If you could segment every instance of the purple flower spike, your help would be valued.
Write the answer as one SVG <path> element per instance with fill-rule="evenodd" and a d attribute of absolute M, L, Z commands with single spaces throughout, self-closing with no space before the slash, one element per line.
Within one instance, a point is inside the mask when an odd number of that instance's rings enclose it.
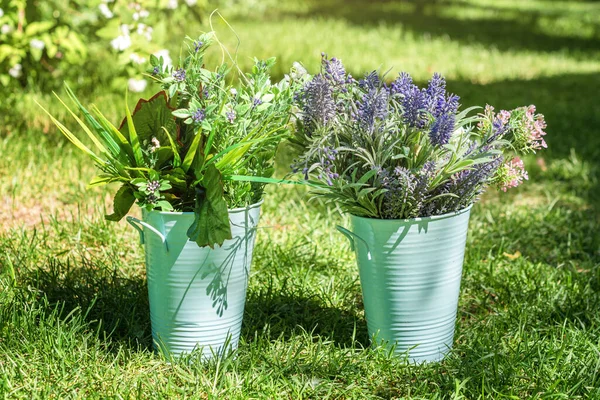
<path fill-rule="evenodd" d="M 299 96 L 302 104 L 303 122 L 306 131 L 310 136 L 318 126 L 325 125 L 335 116 L 336 106 L 333 97 L 333 89 L 329 81 L 321 75 L 317 75 L 310 81 L 306 83 L 302 92 Z"/>
<path fill-rule="evenodd" d="M 192 120 L 193 118 L 194 122 L 198 123 L 202 122 L 205 118 L 205 111 L 202 109 L 198 108 L 194 114 L 192 116 Z"/>
<path fill-rule="evenodd" d="M 335 58 L 327 59 L 325 54 L 322 52 L 322 65 L 324 72 L 325 77 L 331 84 L 336 85 L 341 85 L 347 82 L 346 70 L 340 59 Z"/>
<path fill-rule="evenodd" d="M 180 82 L 185 80 L 186 78 L 186 72 L 183 68 L 179 68 L 175 71 L 174 71 L 172 75 L 174 79 Z"/>

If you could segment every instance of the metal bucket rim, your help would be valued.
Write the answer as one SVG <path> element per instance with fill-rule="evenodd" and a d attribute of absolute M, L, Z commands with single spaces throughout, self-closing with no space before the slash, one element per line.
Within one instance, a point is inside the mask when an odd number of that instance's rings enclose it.
<path fill-rule="evenodd" d="M 257 208 L 260 208 L 264 201 L 262 198 L 259 202 L 249 205 L 242 207 L 235 208 L 231 209 L 227 209 L 229 214 L 234 214 Z M 162 211 L 154 210 L 148 211 L 143 208 L 143 212 L 147 214 L 152 213 L 157 213 L 163 215 L 193 215 L 195 212 L 188 212 L 166 211 Z"/>
<path fill-rule="evenodd" d="M 473 206 L 472 204 L 458 211 L 454 211 L 449 213 L 438 215 L 431 216 L 427 217 L 418 217 L 406 219 L 391 219 L 373 218 L 363 217 L 352 214 L 349 215 L 354 219 L 368 221 L 378 221 L 394 223 L 408 223 L 406 224 L 425 222 L 440 220 L 455 217 L 465 213 L 469 212 Z"/>

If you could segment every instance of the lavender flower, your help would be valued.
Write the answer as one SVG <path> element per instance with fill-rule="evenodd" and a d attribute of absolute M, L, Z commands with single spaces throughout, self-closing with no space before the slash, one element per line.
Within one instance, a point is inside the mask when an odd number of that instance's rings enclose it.
<path fill-rule="evenodd" d="M 431 202 L 427 206 L 423 211 L 423 216 L 437 215 L 463 208 L 475 202 L 491 181 L 503 160 L 503 156 L 498 156 L 491 161 L 475 165 L 472 169 L 464 170 L 456 174 L 447 182 L 436 189 L 431 196 L 437 196 L 451 193 L 454 196 L 442 196 Z"/>
<path fill-rule="evenodd" d="M 346 211 L 364 217 L 394 219 L 436 215 L 459 210 L 473 203 L 488 185 L 497 184 L 501 190 L 519 185 L 528 177 L 521 160 L 514 157 L 544 147 L 545 123 L 542 116 L 535 113 L 534 107 L 524 107 L 495 114 L 489 106 L 476 127 L 471 124 L 472 118 L 459 113 L 459 97 L 447 91 L 445 78 L 435 73 L 425 88 L 419 88 L 408 73 L 402 73 L 388 86 L 383 83 L 377 72 L 368 73 L 359 81 L 352 79 L 337 58 L 328 59 L 323 53 L 322 73 L 311 78 L 294 97 L 302 115 L 297 119 L 298 133 L 293 139 L 294 144 L 305 147 L 305 152 L 292 166 L 293 171 L 304 174 L 305 180 L 313 171 L 326 184 L 318 194 L 330 201 L 334 201 Z M 456 146 L 444 146 L 452 141 Z M 502 164 L 505 156 L 510 162 Z"/>
<path fill-rule="evenodd" d="M 330 83 L 321 75 L 317 75 L 311 81 L 307 82 L 299 96 L 302 106 L 303 122 L 306 132 L 309 136 L 314 132 L 317 126 L 325 125 L 335 116 L 336 106 L 333 97 L 333 90 Z"/>
<path fill-rule="evenodd" d="M 452 133 L 454 129 L 455 121 L 454 115 L 450 114 L 443 114 L 436 118 L 432 126 L 431 130 L 429 134 L 431 142 L 436 145 L 444 145 L 448 143 L 450 139 Z"/>
<path fill-rule="evenodd" d="M 389 90 L 391 95 L 400 97 L 403 114 L 403 120 L 412 127 L 419 128 L 425 127 L 429 121 L 428 114 L 432 116 L 432 121 L 429 135 L 432 143 L 436 145 L 443 145 L 448 143 L 455 127 L 455 116 L 459 106 L 459 100 L 458 96 L 446 93 L 446 83 L 444 78 L 440 74 L 435 74 L 429 82 L 428 87 L 422 90 L 415 85 L 409 74 L 405 73 L 401 73 L 399 77 L 391 84 Z"/>
<path fill-rule="evenodd" d="M 413 84 L 412 78 L 406 73 L 401 73 L 399 77 L 390 85 L 390 94 L 401 97 L 400 104 L 402 109 L 403 119 L 405 123 L 414 128 L 423 128 L 427 121 L 426 115 L 427 103 L 427 97 L 417 86 Z"/>
<path fill-rule="evenodd" d="M 228 119 L 229 123 L 234 123 L 235 119 L 236 119 L 236 115 L 235 111 L 231 110 L 227 112 L 226 113 L 226 118 Z"/>
<path fill-rule="evenodd" d="M 384 187 L 388 189 L 384 194 L 381 212 L 383 219 L 394 219 L 404 215 L 406 210 L 410 210 L 411 215 L 415 206 L 414 191 L 417 184 L 416 176 L 409 170 L 403 167 L 395 167 L 393 173 L 388 179 L 388 183 Z"/>
<path fill-rule="evenodd" d="M 335 149 L 327 147 L 323 147 L 320 152 L 320 156 L 319 165 L 321 169 L 318 179 L 324 179 L 329 186 L 333 186 L 333 180 L 339 178 L 339 174 L 331 170 L 334 166 L 333 161 L 335 161 L 338 151 Z"/>
<path fill-rule="evenodd" d="M 322 52 L 322 66 L 324 71 L 324 75 L 326 79 L 328 79 L 331 84 L 336 85 L 341 85 L 347 82 L 346 71 L 344 66 L 340 60 L 334 57 L 328 60 L 326 55 Z"/>
<path fill-rule="evenodd" d="M 368 93 L 363 96 L 362 100 L 357 102 L 357 112 L 355 116 L 356 119 L 359 123 L 362 129 L 369 131 L 373 130 L 376 120 L 384 120 L 388 113 L 388 95 L 387 91 L 374 88 L 368 91 Z"/>
<path fill-rule="evenodd" d="M 198 123 L 202 122 L 205 118 L 205 110 L 203 109 L 198 108 L 194 113 L 192 116 L 193 121 L 197 123 Z"/>
<path fill-rule="evenodd" d="M 428 86 L 425 90 L 425 100 L 428 110 L 434 119 L 429 135 L 432 143 L 436 145 L 443 145 L 448 143 L 454 130 L 456 115 L 459 105 L 459 97 L 455 95 L 446 93 L 446 83 L 444 78 L 440 75 L 436 73 L 429 82 Z"/>
<path fill-rule="evenodd" d="M 175 80 L 180 82 L 185 80 L 186 78 L 186 71 L 182 68 L 178 68 L 177 70 L 172 73 L 172 76 Z"/>
<path fill-rule="evenodd" d="M 257 97 L 256 96 L 253 100 L 253 107 L 255 107 L 262 104 L 263 103 L 261 99 Z"/>
<path fill-rule="evenodd" d="M 428 104 L 428 107 L 431 111 L 437 107 L 440 100 L 444 100 L 446 96 L 446 83 L 444 78 L 438 73 L 434 73 L 433 77 L 431 79 L 428 84 L 428 86 L 425 90 L 426 100 Z"/>
<path fill-rule="evenodd" d="M 152 71 L 152 75 L 155 76 L 159 74 L 160 72 L 160 68 L 159 66 L 155 66 Z"/>
<path fill-rule="evenodd" d="M 201 48 L 204 44 L 202 41 L 198 40 L 193 42 L 195 49 L 196 54 Z"/>
<path fill-rule="evenodd" d="M 364 89 L 369 90 L 375 89 L 380 87 L 381 85 L 381 81 L 376 71 L 372 71 L 372 72 L 365 74 L 364 78 L 363 79 L 359 81 L 359 86 Z"/>

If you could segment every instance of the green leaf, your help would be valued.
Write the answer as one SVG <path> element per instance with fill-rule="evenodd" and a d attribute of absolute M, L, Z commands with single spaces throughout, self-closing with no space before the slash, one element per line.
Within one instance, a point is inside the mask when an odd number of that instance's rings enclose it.
<path fill-rule="evenodd" d="M 162 200 L 156 203 L 157 206 L 161 208 L 161 210 L 166 212 L 171 211 L 173 211 L 173 207 L 168 201 Z"/>
<path fill-rule="evenodd" d="M 178 147 L 176 146 L 175 142 L 170 134 L 164 126 L 163 130 L 169 141 L 173 154 L 174 159 L 173 162 L 173 167 L 178 168 L 181 164 L 181 159 L 179 153 Z"/>
<path fill-rule="evenodd" d="M 132 114 L 132 119 L 138 139 L 141 144 L 148 143 L 155 137 L 160 143 L 162 147 L 172 140 L 168 133 L 177 133 L 177 126 L 175 117 L 172 114 L 172 108 L 169 106 L 165 91 L 161 91 L 156 94 L 147 100 L 143 99 L 139 100 Z M 126 117 L 121 123 L 119 129 L 126 137 L 130 137 L 129 130 L 129 125 Z"/>
<path fill-rule="evenodd" d="M 187 232 L 189 238 L 197 243 L 199 247 L 207 246 L 214 248 L 215 245 L 222 245 L 225 240 L 232 238 L 231 229 L 227 205 L 224 198 L 222 177 L 217 168 L 212 165 L 205 170 L 202 182 L 202 188 L 197 188 L 196 193 L 195 218 L 194 222 Z"/>
<path fill-rule="evenodd" d="M 101 112 L 96 106 L 91 106 L 92 110 L 98 119 L 97 123 L 99 123 L 106 132 L 108 136 L 112 137 L 117 142 L 120 149 L 114 157 L 119 160 L 122 165 L 132 165 L 135 163 L 135 159 L 133 155 L 133 150 L 131 145 L 127 139 L 119 131 Z"/>
<path fill-rule="evenodd" d="M 132 188 L 128 185 L 123 185 L 117 192 L 114 199 L 113 204 L 113 214 L 104 216 L 106 219 L 112 221 L 118 221 L 122 219 L 127 214 L 134 203 L 136 199 L 133 192 Z"/>
<path fill-rule="evenodd" d="M 107 174 L 100 174 L 92 179 L 88 184 L 88 188 L 103 185 L 109 183 L 115 179 L 115 177 L 111 175 Z"/>
<path fill-rule="evenodd" d="M 198 150 L 202 136 L 202 132 L 200 130 L 195 136 L 192 143 L 189 148 L 182 163 L 181 167 L 186 174 L 191 166 L 194 159 Z"/>
<path fill-rule="evenodd" d="M 172 115 L 179 118 L 186 118 L 191 116 L 191 112 L 187 109 L 179 109 L 172 112 Z"/>
<path fill-rule="evenodd" d="M 67 138 L 77 147 L 81 150 L 86 153 L 96 162 L 100 165 L 105 165 L 106 161 L 101 159 L 93 152 L 78 139 L 72 132 L 61 123 L 57 120 L 44 108 L 36 100 L 36 104 L 50 117 L 52 121 Z"/>
<path fill-rule="evenodd" d="M 100 135 L 106 146 L 107 146 L 114 158 L 124 162 L 126 158 L 121 152 L 122 148 L 117 140 L 111 135 L 111 131 L 107 129 L 97 121 L 81 103 L 69 86 L 65 82 L 65 91 L 72 101 L 83 115 L 88 124 L 92 127 L 94 131 Z"/>
<path fill-rule="evenodd" d="M 104 145 L 100 141 L 97 136 L 93 133 L 81 119 L 71 110 L 55 92 L 53 92 L 54 95 L 61 103 L 78 123 L 80 126 L 100 151 L 104 153 L 108 153 L 108 151 Z"/>
<path fill-rule="evenodd" d="M 133 122 L 132 115 L 129 108 L 127 104 L 127 95 L 125 104 L 127 124 L 129 133 L 130 141 L 132 147 L 136 165 L 140 167 L 144 165 L 143 153 L 142 152 L 139 140 L 134 123 Z"/>
<path fill-rule="evenodd" d="M 268 183 L 283 184 L 293 184 L 309 186 L 316 187 L 328 187 L 322 184 L 323 183 L 307 180 L 298 180 L 300 181 L 280 179 L 257 176 L 233 175 L 228 175 L 223 177 L 223 180 L 252 182 L 270 184 Z"/>

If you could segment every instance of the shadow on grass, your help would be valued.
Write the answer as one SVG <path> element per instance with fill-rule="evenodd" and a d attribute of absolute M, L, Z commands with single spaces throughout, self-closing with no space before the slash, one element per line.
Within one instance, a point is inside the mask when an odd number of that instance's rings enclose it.
<path fill-rule="evenodd" d="M 249 292 L 246 305 L 246 311 L 243 324 L 242 334 L 249 342 L 253 341 L 255 332 L 267 332 L 271 339 L 282 337 L 286 340 L 303 331 L 332 341 L 337 345 L 344 347 L 349 347 L 358 344 L 366 349 L 370 344 L 365 318 L 353 312 L 334 307 L 326 306 L 322 300 L 317 297 L 300 293 L 268 290 L 264 292 Z"/>
<path fill-rule="evenodd" d="M 126 277 L 117 269 L 93 263 L 84 259 L 74 263 L 71 259 L 63 262 L 52 258 L 47 264 L 39 269 L 22 272 L 20 279 L 24 284 L 34 288 L 47 297 L 50 308 L 54 309 L 59 304 L 64 316 L 79 308 L 93 329 L 98 330 L 100 336 L 117 347 L 122 345 L 137 350 L 152 350 L 152 342 L 149 315 L 149 308 L 146 281 L 141 276 Z"/>
<path fill-rule="evenodd" d="M 143 276 L 127 277 L 119 270 L 83 259 L 76 262 L 52 259 L 41 268 L 21 272 L 19 280 L 25 286 L 29 286 L 47 298 L 49 308 L 53 309 L 58 305 L 65 317 L 75 310 L 79 309 L 93 329 L 100 331 L 100 337 L 105 337 L 109 345 L 129 347 L 134 350 L 152 350 L 152 345 L 147 288 L 147 283 Z M 370 345 L 365 319 L 354 313 L 333 307 L 324 306 L 318 297 L 283 290 L 277 291 L 257 291 L 249 290 L 246 305 L 243 326 L 243 333 L 250 342 L 254 336 L 254 332 L 268 328 L 272 338 L 282 336 L 287 339 L 303 330 L 328 339 L 342 346 L 352 346 L 353 339 L 364 347 Z"/>
<path fill-rule="evenodd" d="M 585 20 L 585 12 L 566 10 L 560 7 L 548 7 L 537 9 L 524 7 L 516 8 L 488 5 L 479 5 L 467 2 L 434 0 L 406 0 L 402 1 L 376 0 L 367 2 L 360 0 L 323 0 L 310 2 L 307 11 L 303 13 L 290 13 L 297 18 L 317 16 L 341 18 L 357 25 L 376 25 L 382 23 L 401 24 L 408 30 L 416 33 L 447 37 L 467 43 L 480 43 L 503 50 L 525 50 L 550 52 L 566 50 L 575 53 L 582 53 L 588 51 L 597 52 L 600 47 L 600 24 Z M 589 38 L 576 35 L 584 30 Z M 561 29 L 565 31 L 561 37 Z"/>

